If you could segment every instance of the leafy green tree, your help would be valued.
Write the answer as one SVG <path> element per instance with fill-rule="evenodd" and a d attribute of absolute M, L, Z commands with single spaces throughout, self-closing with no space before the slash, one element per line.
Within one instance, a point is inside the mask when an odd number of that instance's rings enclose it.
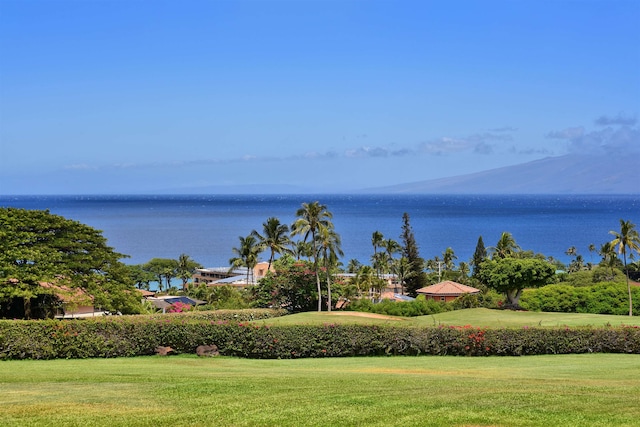
<path fill-rule="evenodd" d="M 507 299 L 508 307 L 516 309 L 519 308 L 519 299 L 522 293 L 523 289 L 540 287 L 549 284 L 552 280 L 555 274 L 555 267 L 545 260 L 536 258 L 514 258 L 510 257 L 502 258 L 498 257 L 493 259 L 484 261 L 481 265 L 479 276 L 480 280 L 489 287 L 505 294 Z"/>
<path fill-rule="evenodd" d="M 166 283 L 166 290 L 168 291 L 171 286 L 171 279 L 177 276 L 178 260 L 167 258 L 154 258 L 143 265 L 143 269 L 154 275 L 158 284 L 158 289 L 161 293 Z"/>
<path fill-rule="evenodd" d="M 256 238 L 253 234 L 246 237 L 239 236 L 240 245 L 231 249 L 237 255 L 229 260 L 229 263 L 232 269 L 240 267 L 245 267 L 247 270 L 246 282 L 247 284 L 251 283 L 249 277 L 253 275 L 253 271 L 258 262 L 258 256 L 260 251 L 260 247 Z"/>
<path fill-rule="evenodd" d="M 405 287 L 406 285 L 408 295 L 415 297 L 417 295 L 416 291 L 421 288 L 427 285 L 427 280 L 423 270 L 424 260 L 420 257 L 418 248 L 412 228 L 410 224 L 410 218 L 408 213 L 404 213 L 401 238 L 403 243 L 403 250 L 402 248 L 403 257 L 406 258 L 409 265 L 410 273 L 405 278 Z"/>
<path fill-rule="evenodd" d="M 316 276 L 313 270 L 313 264 L 308 261 L 298 261 L 286 255 L 274 261 L 275 274 L 270 274 L 261 279 L 257 285 L 250 288 L 255 306 L 262 307 L 284 308 L 294 313 L 313 310 L 319 298 L 315 290 L 316 286 Z"/>
<path fill-rule="evenodd" d="M 322 311 L 322 294 L 318 264 L 318 253 L 317 240 L 316 236 L 321 227 L 332 227 L 331 219 L 333 215 L 327 209 L 326 205 L 322 205 L 317 201 L 309 203 L 303 203 L 301 208 L 297 210 L 296 215 L 297 219 L 292 226 L 292 235 L 303 235 L 303 242 L 310 238 L 312 246 L 313 269 L 316 277 L 318 298 L 318 312 Z"/>
<path fill-rule="evenodd" d="M 254 230 L 252 233 L 258 239 L 259 244 L 262 248 L 269 249 L 270 253 L 268 264 L 268 270 L 270 270 L 276 254 L 290 253 L 292 251 L 287 247 L 291 244 L 291 240 L 289 237 L 289 228 L 287 224 L 282 224 L 278 218 L 270 217 L 263 225 L 263 233 L 261 234 Z"/>
<path fill-rule="evenodd" d="M 631 288 L 629 277 L 629 272 L 627 266 L 627 249 L 631 252 L 629 256 L 633 257 L 633 251 L 640 253 L 640 237 L 633 223 L 620 219 L 620 231 L 610 231 L 609 233 L 613 235 L 614 239 L 610 242 L 613 246 L 618 248 L 618 253 L 622 253 L 625 272 L 627 279 L 628 296 L 629 306 L 629 316 L 633 316 L 633 308 Z"/>
<path fill-rule="evenodd" d="M 120 260 L 126 256 L 116 252 L 107 245 L 107 241 L 98 230 L 76 221 L 52 214 L 48 211 L 10 208 L 0 208 L 0 303 L 4 308 L 14 303 L 16 299 L 22 301 L 21 314 L 28 319 L 31 315 L 31 303 L 41 295 L 51 294 L 53 292 L 40 286 L 39 282 L 48 282 L 82 289 L 96 298 L 96 304 L 107 310 L 119 311 L 129 313 L 139 312 L 141 308 L 131 279 L 125 266 Z"/>
<path fill-rule="evenodd" d="M 190 258 L 190 256 L 186 254 L 180 254 L 177 261 L 176 272 L 177 276 L 182 280 L 182 290 L 185 291 L 187 286 L 188 280 L 192 277 L 194 273 L 197 268 L 202 268 L 202 265 Z"/>
<path fill-rule="evenodd" d="M 136 264 L 138 265 L 127 265 L 128 275 L 132 281 L 138 289 L 143 289 L 150 290 L 150 282 L 154 281 L 156 278 L 152 273 L 144 269 L 142 265 Z"/>

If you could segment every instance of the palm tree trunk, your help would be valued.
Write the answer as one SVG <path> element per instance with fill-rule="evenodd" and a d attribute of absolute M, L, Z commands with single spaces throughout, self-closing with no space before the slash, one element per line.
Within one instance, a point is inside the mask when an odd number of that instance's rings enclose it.
<path fill-rule="evenodd" d="M 630 283 L 627 264 L 626 257 L 626 252 L 623 251 L 623 256 L 625 269 L 628 292 L 629 310 L 629 316 L 633 316 L 633 311 L 632 296 Z"/>

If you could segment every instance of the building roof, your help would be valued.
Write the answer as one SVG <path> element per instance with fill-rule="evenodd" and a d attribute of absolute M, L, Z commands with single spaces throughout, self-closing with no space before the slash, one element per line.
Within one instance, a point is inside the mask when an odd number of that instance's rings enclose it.
<path fill-rule="evenodd" d="M 455 296 L 464 294 L 469 293 L 479 293 L 481 290 L 452 281 L 444 281 L 439 283 L 429 286 L 421 288 L 416 291 L 419 294 L 433 295 L 444 296 Z"/>

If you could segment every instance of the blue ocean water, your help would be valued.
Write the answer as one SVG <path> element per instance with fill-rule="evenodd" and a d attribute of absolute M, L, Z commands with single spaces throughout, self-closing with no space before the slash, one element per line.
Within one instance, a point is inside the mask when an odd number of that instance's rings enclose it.
<path fill-rule="evenodd" d="M 227 266 L 241 235 L 246 237 L 254 228 L 262 232 L 262 224 L 270 216 L 278 217 L 282 223 L 291 224 L 301 203 L 318 201 L 331 210 L 336 231 L 341 235 L 345 266 L 352 257 L 368 264 L 372 254 L 371 235 L 375 231 L 400 242 L 403 213 L 407 211 L 422 258 L 428 259 L 441 254 L 448 247 L 453 248 L 459 261 L 469 261 L 481 234 L 486 247 L 494 245 L 503 231 L 511 232 L 521 248 L 552 256 L 564 262 L 570 261 L 564 252 L 574 245 L 587 261 L 598 261 L 597 255 L 589 253 L 588 246 L 592 243 L 598 246 L 612 238 L 608 231 L 619 229 L 619 219 L 630 220 L 640 228 L 640 195 L 590 196 L 543 196 L 535 195 L 499 196 L 425 195 L 206 195 L 162 196 L 0 196 L 0 205 L 32 209 L 44 209 L 102 230 L 110 245 L 117 251 L 131 256 L 123 261 L 132 264 L 144 263 L 155 257 L 176 258 L 183 252 L 207 267 Z"/>

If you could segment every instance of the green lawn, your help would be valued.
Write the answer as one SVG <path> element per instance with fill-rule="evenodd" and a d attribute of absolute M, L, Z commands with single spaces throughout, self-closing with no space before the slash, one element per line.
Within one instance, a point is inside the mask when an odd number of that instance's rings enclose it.
<path fill-rule="evenodd" d="M 636 355 L 588 354 L 581 355 L 476 358 L 468 357 L 390 357 L 281 360 L 251 360 L 222 357 L 205 359 L 190 356 L 38 361 L 6 361 L 0 363 L 0 426 L 391 426 L 640 426 L 640 357 Z"/>
<path fill-rule="evenodd" d="M 478 327 L 519 327 L 528 326 L 532 327 L 581 326 L 588 326 L 601 327 L 607 325 L 617 326 L 624 325 L 633 325 L 640 326 L 640 316 L 629 317 L 625 316 L 567 313 L 518 312 L 506 310 L 493 310 L 482 308 L 476 308 L 446 312 L 434 315 L 411 318 L 404 318 L 385 316 L 375 317 L 366 317 L 366 313 L 344 312 L 321 313 L 313 312 L 303 313 L 255 322 L 267 324 L 312 324 L 335 323 L 354 323 L 404 325 L 422 325 L 426 326 L 443 325 L 454 325 L 459 326 L 470 325 Z"/>

